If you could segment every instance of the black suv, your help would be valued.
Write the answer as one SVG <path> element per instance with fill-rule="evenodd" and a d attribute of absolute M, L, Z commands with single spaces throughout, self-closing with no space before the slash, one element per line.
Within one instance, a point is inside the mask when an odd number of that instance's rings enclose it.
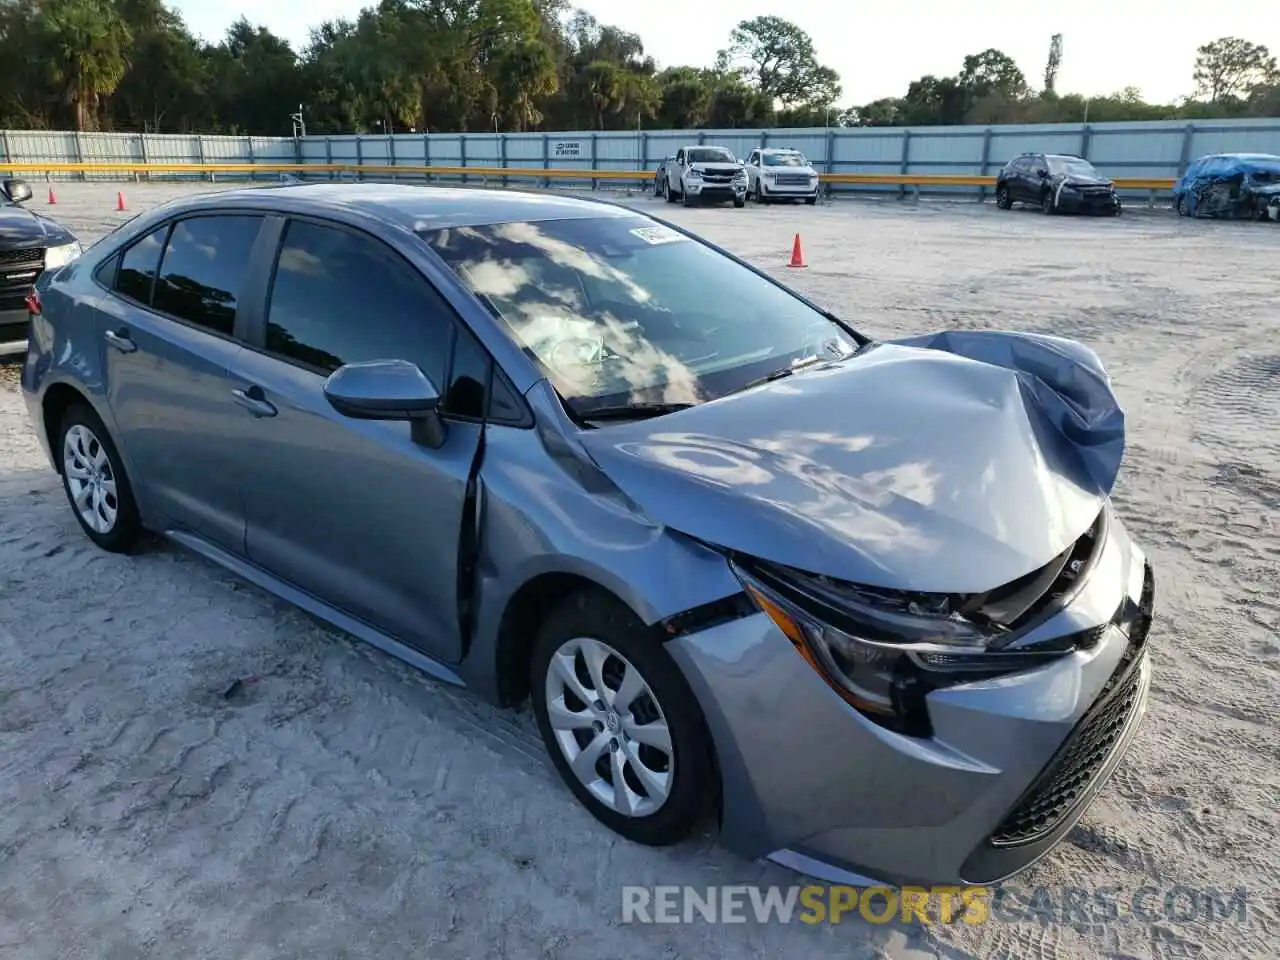
<path fill-rule="evenodd" d="M 32 197 L 31 188 L 25 181 L 11 179 L 0 182 L 0 357 L 25 352 L 29 315 L 26 298 L 42 271 L 63 266 L 81 253 L 80 243 L 65 227 L 19 205 Z"/>
<path fill-rule="evenodd" d="M 1116 194 L 1113 182 L 1082 157 L 1058 154 L 1024 153 L 1009 161 L 997 176 L 996 200 L 998 208 L 1008 210 L 1017 202 L 1037 205 L 1046 214 L 1061 212 L 1084 212 L 1115 216 L 1121 212 L 1121 202 Z"/>

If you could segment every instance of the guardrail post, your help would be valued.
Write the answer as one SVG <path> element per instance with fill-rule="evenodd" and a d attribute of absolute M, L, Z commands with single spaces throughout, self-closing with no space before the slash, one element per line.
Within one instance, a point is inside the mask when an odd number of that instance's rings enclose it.
<path fill-rule="evenodd" d="M 141 160 L 144 165 L 148 163 L 148 154 L 145 134 L 139 134 L 138 138 Z M 139 178 L 137 170 L 134 170 L 134 181 L 137 182 Z M 150 177 L 148 172 L 147 179 L 149 181 Z"/>
<path fill-rule="evenodd" d="M 197 135 L 196 139 L 197 145 L 197 151 L 200 164 L 203 166 L 207 164 L 204 140 L 203 135 Z M 211 183 L 216 181 L 214 171 L 208 171 L 207 174 Z"/>
<path fill-rule="evenodd" d="M 705 142 L 705 132 L 699 129 L 698 134 L 697 144 L 702 146 Z"/>
<path fill-rule="evenodd" d="M 423 138 L 423 152 L 424 168 L 428 168 L 424 175 L 424 180 L 429 184 L 431 175 L 429 171 L 431 164 L 431 155 L 429 134 L 424 131 Z"/>
<path fill-rule="evenodd" d="M 504 169 L 508 166 L 507 151 L 507 136 L 504 132 L 499 135 L 499 144 L 500 164 Z M 502 185 L 505 189 L 508 185 L 508 178 L 504 175 L 502 178 Z"/>
<path fill-rule="evenodd" d="M 590 160 L 590 164 L 593 171 L 597 169 L 597 134 L 593 132 L 591 137 Z M 593 177 L 591 181 L 591 189 L 595 192 L 598 188 L 598 180 Z"/>
<path fill-rule="evenodd" d="M 909 173 L 910 161 L 910 149 L 911 133 L 910 129 L 904 129 L 902 139 L 902 145 L 900 165 L 900 175 L 905 176 Z M 900 185 L 900 200 L 905 200 L 906 192 L 905 185 Z"/>
<path fill-rule="evenodd" d="M 392 182 L 395 182 L 396 176 L 394 169 L 396 165 L 396 156 L 394 138 L 392 134 L 387 134 L 387 149 L 389 162 L 392 169 L 390 176 Z"/>
<path fill-rule="evenodd" d="M 638 132 L 638 147 L 639 165 L 641 170 L 647 172 L 648 158 L 648 137 L 645 131 Z"/>
<path fill-rule="evenodd" d="M 993 135 L 991 127 L 987 126 L 984 130 L 981 163 L 979 172 L 979 176 L 986 177 L 990 161 L 990 148 Z M 978 202 L 981 203 L 985 202 L 986 194 L 986 189 L 985 185 L 978 186 Z"/>
<path fill-rule="evenodd" d="M 332 138 L 326 135 L 324 139 L 325 149 L 325 162 L 327 169 L 327 176 L 330 181 L 334 178 L 334 171 L 331 169 L 333 164 L 332 143 Z"/>
<path fill-rule="evenodd" d="M 245 136 L 245 142 L 246 150 L 248 157 L 248 161 L 251 166 L 256 165 L 256 159 L 253 144 L 252 136 Z M 249 175 L 251 182 L 256 181 L 256 172 L 251 169 Z"/>
<path fill-rule="evenodd" d="M 550 167 L 549 159 L 549 137 L 547 133 L 543 131 L 542 138 L 542 155 L 543 169 L 547 171 Z M 543 185 L 544 189 L 549 189 L 551 184 L 551 180 L 549 176 L 543 177 Z"/>
<path fill-rule="evenodd" d="M 363 134 L 356 134 L 355 139 L 357 158 L 357 181 L 363 181 L 363 151 L 362 147 L 363 139 Z"/>
<path fill-rule="evenodd" d="M 3 152 L 4 162 L 8 164 L 13 162 L 11 157 L 7 130 L 0 130 L 0 148 Z"/>
<path fill-rule="evenodd" d="M 466 134 L 459 134 L 459 166 L 465 169 L 467 165 Z M 465 172 L 461 176 L 461 181 L 463 184 L 467 183 L 467 176 Z"/>
<path fill-rule="evenodd" d="M 1088 160 L 1092 134 L 1092 130 L 1090 125 L 1084 124 L 1081 130 L 1081 135 L 1080 156 L 1084 159 Z"/>
<path fill-rule="evenodd" d="M 74 143 L 77 163 L 83 165 L 84 161 L 83 146 L 80 131 L 77 130 L 74 135 Z M 84 170 L 80 170 L 80 177 L 82 181 L 87 180 L 87 174 Z"/>
<path fill-rule="evenodd" d="M 763 129 L 761 135 L 761 149 L 767 148 L 769 140 L 769 129 Z"/>

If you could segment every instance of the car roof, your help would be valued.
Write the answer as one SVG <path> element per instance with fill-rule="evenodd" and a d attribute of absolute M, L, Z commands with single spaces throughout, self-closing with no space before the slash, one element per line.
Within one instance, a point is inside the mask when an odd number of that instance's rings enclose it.
<path fill-rule="evenodd" d="M 801 153 L 801 151 L 795 148 L 785 147 L 787 148 L 773 147 L 769 147 L 765 148 L 760 148 L 761 153 L 795 154 Z"/>
<path fill-rule="evenodd" d="M 639 212 L 610 202 L 546 192 L 367 182 L 304 183 L 250 187 L 204 194 L 165 206 L 171 211 L 232 207 L 258 207 L 302 214 L 344 208 L 416 231 L 515 222 L 611 217 L 644 216 Z"/>

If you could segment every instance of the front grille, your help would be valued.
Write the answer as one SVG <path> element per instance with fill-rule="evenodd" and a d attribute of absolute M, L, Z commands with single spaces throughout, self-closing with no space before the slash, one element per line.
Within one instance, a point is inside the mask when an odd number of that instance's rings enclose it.
<path fill-rule="evenodd" d="M 1141 664 L 1151 623 L 1154 594 L 1154 580 L 1149 566 L 1145 569 L 1142 598 L 1135 611 L 1132 601 L 1127 600 L 1115 622 L 1129 633 L 1126 651 L 1093 706 L 1080 721 L 1054 758 L 990 836 L 990 844 L 999 847 L 1019 846 L 1035 842 L 1053 831 L 1075 807 L 1081 795 L 1097 777 L 1114 752 L 1136 708 L 1140 696 Z"/>
<path fill-rule="evenodd" d="M 26 248 L 22 249 L 0 250 L 0 311 L 8 311 L 25 309 L 25 298 L 43 270 L 44 260 L 44 248 Z"/>
<path fill-rule="evenodd" d="M 780 186 L 806 186 L 810 183 L 810 178 L 808 174 L 776 174 L 776 183 Z"/>
<path fill-rule="evenodd" d="M 736 174 L 731 173 L 709 172 L 705 172 L 702 176 L 704 181 L 708 183 L 719 184 L 731 184 Z"/>

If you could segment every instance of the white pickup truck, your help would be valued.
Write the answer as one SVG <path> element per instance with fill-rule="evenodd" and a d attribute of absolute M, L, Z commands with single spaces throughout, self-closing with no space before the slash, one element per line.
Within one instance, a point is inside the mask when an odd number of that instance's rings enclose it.
<path fill-rule="evenodd" d="M 701 200 L 730 201 L 738 208 L 745 206 L 748 184 L 748 177 L 742 163 L 727 149 L 719 146 L 682 146 L 673 156 L 666 159 L 655 175 L 654 193 L 672 203 L 681 198 L 686 206 L 691 206 Z"/>

